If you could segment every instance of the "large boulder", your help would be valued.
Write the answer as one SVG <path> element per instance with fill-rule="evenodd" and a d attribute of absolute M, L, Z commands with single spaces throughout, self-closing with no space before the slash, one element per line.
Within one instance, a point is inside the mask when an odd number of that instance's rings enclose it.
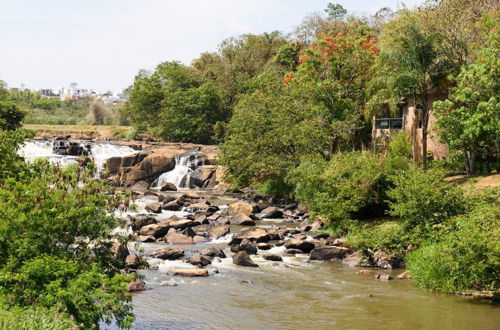
<path fill-rule="evenodd" d="M 208 229 L 209 234 L 211 238 L 217 239 L 228 234 L 230 232 L 230 228 L 227 226 L 213 226 Z"/>
<path fill-rule="evenodd" d="M 253 228 L 245 229 L 236 234 L 235 235 L 229 244 L 232 245 L 237 244 L 239 245 L 243 239 L 247 239 L 251 241 L 259 243 L 262 242 L 267 242 L 270 240 L 270 236 L 265 228 L 257 227 Z"/>
<path fill-rule="evenodd" d="M 259 216 L 261 218 L 282 218 L 283 214 L 283 213 L 279 208 L 275 207 L 268 207 L 261 211 L 261 212 Z"/>
<path fill-rule="evenodd" d="M 322 260 L 341 259 L 351 251 L 347 248 L 338 246 L 324 246 L 320 247 L 317 247 L 312 250 L 310 254 L 310 260 Z"/>
<path fill-rule="evenodd" d="M 154 202 L 146 205 L 145 210 L 154 213 L 161 213 L 162 205 L 162 204 L 158 202 Z"/>
<path fill-rule="evenodd" d="M 226 256 L 223 250 L 217 247 L 211 247 L 209 248 L 203 249 L 200 253 L 205 256 L 222 258 L 226 258 Z"/>
<path fill-rule="evenodd" d="M 255 221 L 250 218 L 249 216 L 242 213 L 236 213 L 230 220 L 230 224 L 234 225 L 245 226 L 255 226 Z"/>
<path fill-rule="evenodd" d="M 298 239 L 293 239 L 286 241 L 284 245 L 288 249 L 296 249 L 300 250 L 304 253 L 308 253 L 315 248 L 315 244 L 309 241 L 306 241 Z"/>
<path fill-rule="evenodd" d="M 142 227 L 139 231 L 140 235 L 145 235 L 143 236 L 151 235 L 157 238 L 159 238 L 163 236 L 167 233 L 170 228 L 169 223 L 165 223 L 161 222 L 163 223 L 159 223 L 147 225 Z"/>
<path fill-rule="evenodd" d="M 253 206 L 246 202 L 241 201 L 228 205 L 228 210 L 232 215 L 241 214 L 248 216 L 253 213 Z"/>
<path fill-rule="evenodd" d="M 177 191 L 177 186 L 176 188 L 175 184 L 168 182 L 166 182 L 160 189 L 160 191 Z"/>
<path fill-rule="evenodd" d="M 182 203 L 181 205 L 178 201 L 174 200 L 175 201 L 171 201 L 164 204 L 162 208 L 165 210 L 170 211 L 179 211 L 182 207 Z"/>
<path fill-rule="evenodd" d="M 144 226 L 157 223 L 157 220 L 152 216 L 145 214 L 139 214 L 135 215 L 129 215 L 130 222 L 132 229 L 132 230 L 136 231 L 141 229 Z"/>
<path fill-rule="evenodd" d="M 161 259 L 166 260 L 176 260 L 184 256 L 184 250 L 180 248 L 176 248 L 166 247 L 154 251 L 149 254 L 152 257 Z"/>
<path fill-rule="evenodd" d="M 189 236 L 182 234 L 174 232 L 172 232 L 165 235 L 164 239 L 167 243 L 176 245 L 187 244 L 193 244 L 193 238 Z"/>
<path fill-rule="evenodd" d="M 248 254 L 244 251 L 241 251 L 233 255 L 232 259 L 234 264 L 247 267 L 258 267 L 258 265 L 254 263 Z"/>
<path fill-rule="evenodd" d="M 200 266 L 203 267 L 208 265 L 212 263 L 211 259 L 205 256 L 199 255 L 192 255 L 188 260 L 189 263 L 196 266 Z"/>

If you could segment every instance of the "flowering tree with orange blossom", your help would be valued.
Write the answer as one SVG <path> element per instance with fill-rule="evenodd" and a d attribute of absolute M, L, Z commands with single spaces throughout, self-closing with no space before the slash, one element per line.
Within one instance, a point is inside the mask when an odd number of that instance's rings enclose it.
<path fill-rule="evenodd" d="M 307 93 L 312 94 L 321 106 L 315 111 L 321 111 L 321 115 L 330 132 L 331 140 L 327 153 L 328 157 L 334 152 L 359 147 L 363 142 L 367 126 L 362 117 L 362 110 L 365 103 L 365 87 L 368 80 L 369 70 L 379 51 L 377 44 L 376 33 L 373 29 L 358 22 L 340 22 L 330 23 L 327 31 L 318 34 L 316 42 L 301 54 L 300 61 L 297 72 L 287 74 L 282 81 L 286 84 L 294 84 L 298 87 L 306 89 Z"/>

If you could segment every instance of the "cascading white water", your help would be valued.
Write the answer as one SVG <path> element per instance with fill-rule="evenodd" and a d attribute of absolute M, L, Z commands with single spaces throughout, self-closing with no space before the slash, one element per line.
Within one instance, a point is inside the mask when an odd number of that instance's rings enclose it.
<path fill-rule="evenodd" d="M 197 173 L 198 167 L 205 164 L 205 156 L 201 153 L 193 152 L 176 156 L 175 160 L 176 164 L 174 169 L 159 176 L 157 180 L 153 183 L 153 187 L 160 189 L 168 182 L 174 184 L 178 188 L 191 188 L 192 179 Z"/>
<path fill-rule="evenodd" d="M 19 148 L 18 154 L 23 157 L 29 162 L 32 162 L 40 158 L 46 158 L 51 162 L 59 166 L 64 166 L 72 164 L 76 164 L 79 156 L 59 155 L 54 151 L 54 141 L 29 141 Z M 127 146 L 120 146 L 107 143 L 97 143 L 89 144 L 89 156 L 96 165 L 99 173 L 102 169 L 106 160 L 112 157 L 121 157 L 130 155 L 136 153 L 137 151 Z M 87 146 L 80 144 L 80 146 L 86 150 Z"/>

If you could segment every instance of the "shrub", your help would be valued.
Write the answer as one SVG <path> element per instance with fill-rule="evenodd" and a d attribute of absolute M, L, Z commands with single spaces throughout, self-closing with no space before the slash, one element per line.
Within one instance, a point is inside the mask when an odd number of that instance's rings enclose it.
<path fill-rule="evenodd" d="M 32 329 L 55 330 L 64 330 L 76 328 L 76 324 L 66 316 L 55 311 L 38 308 L 34 310 L 28 310 L 17 308 L 9 310 L 0 310 L 0 330 L 21 330 Z"/>
<path fill-rule="evenodd" d="M 387 182 L 383 169 L 383 162 L 381 158 L 366 152 L 336 153 L 328 163 L 319 159 L 303 161 L 297 169 L 290 172 L 286 181 L 293 184 L 295 196 L 306 204 L 314 213 L 324 215 L 332 222 L 346 219 L 371 217 L 382 214 L 385 208 L 384 201 L 384 193 Z"/>
<path fill-rule="evenodd" d="M 485 204 L 475 208 L 471 213 L 452 219 L 456 228 L 443 238 L 441 242 L 428 244 L 409 254 L 407 261 L 408 266 L 417 285 L 427 289 L 449 292 L 458 292 L 471 289 L 478 290 L 496 290 L 500 288 L 500 229 L 499 225 L 500 219 L 500 213 L 497 202 L 495 206 Z"/>
<path fill-rule="evenodd" d="M 436 170 L 431 170 L 425 171 L 419 168 L 412 166 L 408 171 L 401 171 L 391 179 L 395 186 L 387 192 L 389 199 L 390 215 L 399 217 L 405 220 L 407 226 L 412 227 L 418 226 L 430 228 L 431 226 L 442 222 L 449 217 L 457 215 L 464 211 L 464 199 L 461 189 L 444 181 L 444 176 L 443 172 Z"/>

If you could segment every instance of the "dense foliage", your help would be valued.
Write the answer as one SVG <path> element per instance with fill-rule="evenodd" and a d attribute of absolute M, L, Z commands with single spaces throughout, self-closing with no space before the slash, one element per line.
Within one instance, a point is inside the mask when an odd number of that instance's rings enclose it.
<path fill-rule="evenodd" d="M 437 124 L 440 130 L 440 136 L 448 145 L 451 150 L 463 153 L 466 165 L 467 173 L 474 173 L 477 167 L 483 167 L 483 171 L 487 172 L 499 166 L 500 162 L 500 103 L 498 99 L 500 92 L 500 75 L 499 71 L 500 61 L 498 56 L 500 49 L 500 35 L 498 31 L 499 23 L 494 17 L 485 19 L 482 25 L 489 30 L 486 46 L 478 52 L 476 61 L 463 67 L 459 75 L 455 78 L 457 85 L 449 96 L 447 100 L 434 103 L 437 119 Z M 475 165 L 479 161 L 479 166 Z"/>
<path fill-rule="evenodd" d="M 109 215 L 112 208 L 119 205 L 120 201 L 109 193 L 109 188 L 92 177 L 93 168 L 84 169 L 70 167 L 62 170 L 43 161 L 28 166 L 16 153 L 18 146 L 30 134 L 22 130 L 10 131 L 0 130 L 0 202 L 0 307 L 4 309 L 41 308 L 60 311 L 65 318 L 73 318 L 77 324 L 85 328 L 98 326 L 100 321 L 109 322 L 114 319 L 120 327 L 129 327 L 133 319 L 130 297 L 124 296 L 127 278 L 120 273 L 121 261 L 114 259 L 110 247 L 115 238 L 109 234 L 117 225 L 117 219 Z M 26 317 L 25 324 L 47 323 L 45 318 L 36 317 L 32 320 Z M 7 317 L 3 322 L 10 322 Z M 2 312 L 8 315 L 12 312 Z"/>

